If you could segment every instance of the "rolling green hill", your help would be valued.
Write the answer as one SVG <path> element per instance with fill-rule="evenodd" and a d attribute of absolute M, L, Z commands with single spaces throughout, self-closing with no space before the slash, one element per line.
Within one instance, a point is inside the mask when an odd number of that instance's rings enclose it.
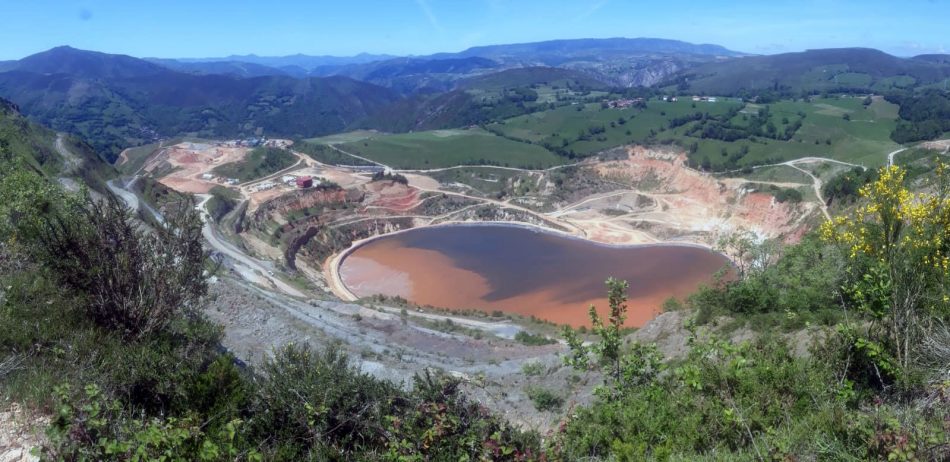
<path fill-rule="evenodd" d="M 902 120 L 898 125 L 891 137 L 896 141 L 902 143 L 938 138 L 950 131 L 950 93 L 933 89 L 928 89 L 916 94 L 899 94 L 891 95 L 887 98 L 900 106 L 900 116 Z"/>
<path fill-rule="evenodd" d="M 488 130 L 507 138 L 533 143 L 568 157 L 583 157 L 623 144 L 675 144 L 688 150 L 693 166 L 716 171 L 738 169 L 746 166 L 775 163 L 802 157 L 825 157 L 873 166 L 885 163 L 887 153 L 898 147 L 889 137 L 897 122 L 897 106 L 878 97 L 865 106 L 865 98 L 841 98 L 817 98 L 807 102 L 783 101 L 767 105 L 744 103 L 735 98 L 721 98 L 715 102 L 694 102 L 684 97 L 676 102 L 666 102 L 655 99 L 627 108 L 606 108 L 601 104 L 571 105 L 520 116 L 485 126 Z"/>
<path fill-rule="evenodd" d="M 578 71 L 548 67 L 530 67 L 502 71 L 459 81 L 457 90 L 433 95 L 419 94 L 397 102 L 376 113 L 365 122 L 363 126 L 393 132 L 457 128 L 494 122 L 524 114 L 577 102 L 598 101 L 609 94 L 609 86 L 588 74 Z"/>
<path fill-rule="evenodd" d="M 261 135 L 302 139 L 367 127 L 396 133 L 484 126 L 502 136 L 538 144 L 565 157 L 585 156 L 620 144 L 674 142 L 691 148 L 698 163 L 709 157 L 710 168 L 738 167 L 818 151 L 815 142 L 829 146 L 825 154 L 853 158 L 852 151 L 865 150 L 877 157 L 877 146 L 894 145 L 878 136 L 885 127 L 901 142 L 938 136 L 947 130 L 939 108 L 926 109 L 926 119 L 910 107 L 931 107 L 930 98 L 911 100 L 897 97 L 950 80 L 950 64 L 941 56 L 899 58 L 870 49 L 831 49 L 767 56 L 748 56 L 679 44 L 607 40 L 588 43 L 557 42 L 496 47 L 416 59 L 388 60 L 386 66 L 365 64 L 359 78 L 393 81 L 409 76 L 456 87 L 452 91 L 399 96 L 396 91 L 345 77 L 303 78 L 275 75 L 247 78 L 177 72 L 146 60 L 61 47 L 13 62 L 0 63 L 0 95 L 18 103 L 25 114 L 55 130 L 79 135 L 111 161 L 125 148 L 172 137 L 235 138 Z M 637 108 L 600 110 L 603 100 L 656 95 L 655 89 L 610 89 L 617 81 L 574 61 L 591 59 L 592 50 L 604 50 L 601 59 L 645 53 L 651 47 L 661 47 L 650 59 L 668 52 L 703 57 L 704 63 L 681 74 L 662 91 L 759 97 L 758 102 L 766 104 L 806 93 L 841 91 L 888 93 L 890 101 L 909 107 L 900 112 L 904 122 L 895 125 L 890 118 L 876 113 L 873 129 L 861 128 L 860 117 L 847 125 L 836 119 L 819 127 L 804 120 L 792 130 L 801 112 L 827 116 L 807 104 L 749 131 L 740 120 L 712 120 L 734 109 L 724 102 L 693 108 L 689 101 Z M 766 129 L 769 123 L 778 131 L 739 140 L 732 138 Z M 519 65 L 532 54 L 552 67 Z M 777 136 L 787 131 L 799 134 L 795 146 Z M 851 108 L 825 109 L 842 116 Z M 560 62 L 555 59 L 555 52 L 567 53 Z M 874 149 L 863 142 L 873 138 Z M 762 137 L 783 142 L 779 146 Z M 871 130 L 870 138 L 859 132 Z M 693 117 L 684 123 L 675 119 Z"/>
<path fill-rule="evenodd" d="M 861 48 L 843 48 L 839 49 L 825 49 L 773 55 L 740 57 L 726 61 L 704 64 L 679 74 L 672 82 L 680 91 L 715 95 L 753 94 L 768 91 L 793 93 L 851 90 L 881 92 L 911 88 L 942 82 L 950 77 L 950 66 L 947 62 L 926 57 L 914 58 L 899 58 L 877 50 Z"/>

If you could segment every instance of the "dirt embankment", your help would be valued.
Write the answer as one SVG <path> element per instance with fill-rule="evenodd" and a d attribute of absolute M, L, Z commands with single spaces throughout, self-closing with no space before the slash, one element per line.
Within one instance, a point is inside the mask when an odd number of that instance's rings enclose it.
<path fill-rule="evenodd" d="M 618 231 L 625 228 L 644 231 L 656 241 L 673 240 L 689 240 L 706 244 L 714 244 L 718 237 L 738 229 L 749 229 L 762 238 L 777 238 L 787 241 L 797 241 L 807 229 L 807 219 L 818 207 L 813 203 L 778 203 L 772 195 L 753 191 L 741 182 L 726 182 L 687 167 L 685 153 L 673 150 L 649 149 L 636 146 L 628 148 L 628 159 L 599 163 L 595 167 L 602 176 L 630 186 L 641 195 L 654 201 L 654 207 L 603 217 L 602 213 L 590 213 L 602 204 L 588 203 L 588 212 L 567 218 L 586 221 L 593 229 L 592 238 L 597 239 L 609 230 Z M 601 239 L 610 240 L 609 234 Z"/>
<path fill-rule="evenodd" d="M 374 209 L 392 212 L 405 212 L 417 207 L 420 203 L 420 190 L 401 183 L 396 181 L 382 180 L 384 181 L 375 181 L 368 183 L 363 186 L 366 196 L 366 198 L 362 212 L 368 212 Z"/>
<path fill-rule="evenodd" d="M 942 153 L 946 153 L 950 152 L 950 139 L 945 140 L 940 140 L 925 142 L 920 145 L 921 148 L 926 149 L 938 151 Z"/>
<path fill-rule="evenodd" d="M 287 216 L 291 214 L 309 209 L 331 205 L 357 204 L 363 202 L 365 196 L 361 191 L 354 189 L 346 190 L 339 188 L 317 188 L 296 191 L 276 197 L 260 205 L 254 212 L 254 221 L 271 220 L 283 225 L 288 223 Z"/>

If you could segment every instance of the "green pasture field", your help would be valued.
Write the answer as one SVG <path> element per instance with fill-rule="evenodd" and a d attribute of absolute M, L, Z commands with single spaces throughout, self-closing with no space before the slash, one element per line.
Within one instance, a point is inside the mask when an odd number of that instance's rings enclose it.
<path fill-rule="evenodd" d="M 537 145 L 507 139 L 478 128 L 464 129 L 438 130 L 394 135 L 381 135 L 354 142 L 346 143 L 339 146 L 344 151 L 371 159 L 397 169 L 427 169 L 466 165 L 493 165 L 518 168 L 541 169 L 565 163 L 567 159 L 559 156 Z"/>

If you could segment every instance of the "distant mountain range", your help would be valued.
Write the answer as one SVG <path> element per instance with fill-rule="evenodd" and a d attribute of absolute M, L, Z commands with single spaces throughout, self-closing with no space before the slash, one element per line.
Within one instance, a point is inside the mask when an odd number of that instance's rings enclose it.
<path fill-rule="evenodd" d="M 560 40 L 518 44 L 473 47 L 457 53 L 440 53 L 424 56 L 399 57 L 363 54 L 352 57 L 338 57 L 295 55 L 282 57 L 234 56 L 204 59 L 149 60 L 176 70 L 195 73 L 224 73 L 246 77 L 263 75 L 318 76 L 344 76 L 392 88 L 403 95 L 418 91 L 446 91 L 458 80 L 512 68 L 545 66 L 580 70 L 616 86 L 638 86 L 651 85 L 676 72 L 696 64 L 746 55 L 717 45 L 703 44 L 699 45 L 673 40 L 646 38 L 612 38 Z"/>
<path fill-rule="evenodd" d="M 466 71 L 442 72 L 442 81 L 451 82 L 495 71 L 514 68 L 543 66 L 579 70 L 613 86 L 649 86 L 676 72 L 699 63 L 715 62 L 727 58 L 746 55 L 717 45 L 698 45 L 673 40 L 646 38 L 613 38 L 561 40 L 518 44 L 474 47 L 457 53 L 440 53 L 431 55 L 344 66 L 332 72 L 333 75 L 343 75 L 387 86 L 394 73 L 405 79 L 410 74 L 401 70 L 408 63 L 417 70 L 429 67 L 447 67 L 446 63 L 457 63 L 477 59 L 478 66 L 472 66 Z M 404 84 L 396 89 L 405 91 Z"/>
<path fill-rule="evenodd" d="M 347 57 L 322 55 L 318 56 L 299 54 L 276 57 L 263 57 L 252 54 L 246 55 L 233 55 L 221 58 L 189 58 L 177 59 L 177 61 L 191 63 L 214 62 L 240 62 L 256 64 L 279 69 L 286 68 L 299 68 L 309 70 L 332 66 L 341 66 L 355 64 L 360 64 L 397 58 L 395 55 L 362 53 L 357 55 Z"/>
<path fill-rule="evenodd" d="M 363 53 L 352 57 L 324 56 L 312 56 L 300 54 L 277 57 L 263 57 L 255 55 L 236 55 L 220 58 L 188 58 L 176 59 L 144 58 L 148 61 L 179 71 L 200 74 L 226 74 L 244 77 L 249 77 L 273 75 L 282 75 L 299 77 L 318 76 L 324 76 L 332 74 L 332 70 L 349 65 L 356 65 L 397 58 L 391 55 Z"/>
<path fill-rule="evenodd" d="M 237 56 L 199 60 L 146 59 L 59 47 L 15 61 L 0 62 L 0 96 L 12 100 L 30 117 L 56 130 L 80 135 L 111 160 L 124 148 L 182 134 L 209 137 L 238 137 L 251 136 L 310 137 L 364 127 L 395 131 L 461 126 L 509 117 L 531 109 L 518 101 L 519 96 L 496 98 L 490 104 L 476 95 L 556 82 L 575 88 L 625 91 L 630 87 L 654 86 L 668 92 L 732 95 L 791 94 L 839 90 L 884 92 L 926 88 L 944 90 L 950 81 L 950 55 L 931 55 L 901 59 L 876 50 L 857 48 L 819 50 L 763 56 L 748 55 L 718 46 L 659 39 L 583 39 L 475 47 L 459 52 L 410 57 L 365 54 L 347 58 L 297 55 L 281 57 Z"/>
<path fill-rule="evenodd" d="M 185 133 L 211 137 L 257 136 L 263 134 L 286 136 L 312 136 L 338 132 L 398 99 L 396 94 L 385 88 L 343 77 L 313 78 L 300 79 L 287 76 L 265 76 L 241 78 L 230 75 L 196 75 L 177 71 L 137 58 L 60 47 L 0 66 L 0 95 L 17 103 L 25 113 L 55 130 L 80 134 L 112 161 L 124 147 L 153 141 L 157 138 Z"/>

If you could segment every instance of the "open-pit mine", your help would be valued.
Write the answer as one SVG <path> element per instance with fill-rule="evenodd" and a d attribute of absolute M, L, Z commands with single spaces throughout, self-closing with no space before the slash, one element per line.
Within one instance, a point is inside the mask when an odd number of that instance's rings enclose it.
<path fill-rule="evenodd" d="M 684 297 L 722 272 L 728 278 L 729 259 L 713 250 L 721 237 L 739 230 L 749 230 L 762 239 L 798 240 L 821 209 L 819 200 L 783 204 L 744 179 L 721 179 L 687 167 L 684 152 L 626 146 L 577 164 L 540 170 L 471 166 L 402 171 L 380 164 L 365 166 L 328 165 L 295 150 L 289 141 L 269 140 L 271 145 L 288 149 L 296 158 L 292 166 L 265 176 L 242 182 L 214 175 L 216 166 L 243 160 L 251 148 L 230 142 L 182 143 L 154 150 L 143 167 L 169 188 L 207 198 L 225 191 L 235 205 L 210 225 L 222 252 L 242 251 L 262 265 L 251 270 L 257 283 L 299 296 L 300 292 L 284 283 L 287 277 L 348 301 L 382 294 L 440 308 L 501 311 L 575 326 L 585 324 L 588 305 L 605 306 L 603 281 L 610 276 L 630 280 L 632 309 L 628 324 L 640 327 L 655 316 L 669 297 Z M 441 226 L 480 223 L 506 223 L 520 226 Z M 495 189 L 489 193 L 479 186 L 486 183 Z"/>

